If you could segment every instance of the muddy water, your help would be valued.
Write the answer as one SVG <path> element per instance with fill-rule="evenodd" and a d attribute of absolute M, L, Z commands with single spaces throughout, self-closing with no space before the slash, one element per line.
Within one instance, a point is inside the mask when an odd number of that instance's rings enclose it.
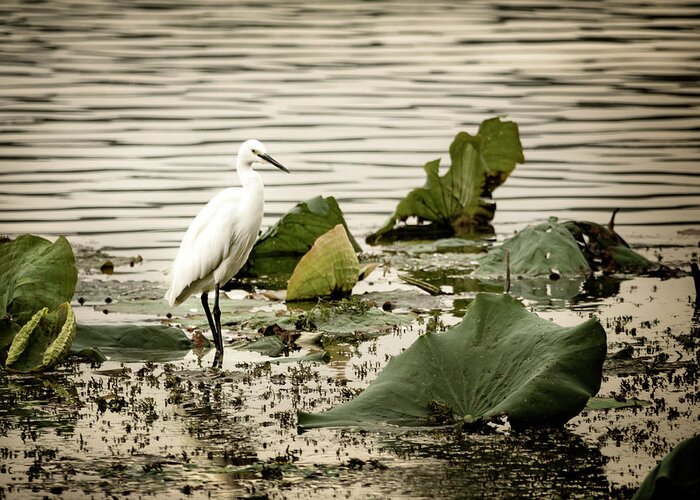
<path fill-rule="evenodd" d="M 357 239 L 381 224 L 402 196 L 423 182 L 423 163 L 445 155 L 452 137 L 460 130 L 475 131 L 482 119 L 503 113 L 519 123 L 526 160 L 494 194 L 499 204 L 494 226 L 500 235 L 552 215 L 605 222 L 618 207 L 617 229 L 632 245 L 658 245 L 645 254 L 685 263 L 697 246 L 697 234 L 678 233 L 700 225 L 700 169 L 698 65 L 700 11 L 691 2 L 564 2 L 550 5 L 525 2 L 321 2 L 111 2 L 95 1 L 3 2 L 0 11 L 0 233 L 59 234 L 119 256 L 143 255 L 143 264 L 121 268 L 113 278 L 159 280 L 193 214 L 222 187 L 237 184 L 231 166 L 239 142 L 258 137 L 294 174 L 265 169 L 268 226 L 298 201 L 319 194 L 336 196 Z M 570 325 L 594 313 L 601 317 L 613 348 L 630 342 L 640 358 L 673 352 L 672 364 L 629 389 L 617 372 L 606 375 L 602 393 L 620 392 L 655 401 L 645 409 L 612 414 L 587 412 L 573 420 L 562 434 L 495 437 L 408 433 L 370 435 L 330 430 L 296 434 L 293 410 L 328 408 L 366 386 L 391 356 L 406 348 L 425 327 L 419 324 L 368 343 L 336 346 L 329 365 L 280 364 L 261 369 L 258 356 L 227 351 L 227 376 L 209 379 L 194 352 L 170 366 L 147 367 L 110 361 L 98 370 L 83 366 L 44 378 L 5 377 L 1 382 L 0 453 L 11 467 L 0 470 L 2 491 L 19 496 L 66 493 L 75 496 L 98 489 L 102 494 L 152 494 L 311 496 L 581 496 L 605 497 L 633 487 L 672 445 L 700 430 L 692 394 L 698 391 L 697 373 L 687 363 L 696 358 L 697 347 L 683 348 L 673 336 L 692 333 L 691 281 L 639 279 L 618 283 L 607 296 L 532 304 L 542 315 Z M 444 324 L 455 323 L 470 297 L 459 264 L 439 258 L 415 266 L 440 274 L 459 296 L 442 302 Z M 100 308 L 78 310 L 83 321 L 141 321 L 148 316 L 104 316 Z M 397 287 L 390 279 L 378 279 L 362 291 L 381 292 Z M 175 369 L 187 395 L 185 401 L 166 375 Z"/>

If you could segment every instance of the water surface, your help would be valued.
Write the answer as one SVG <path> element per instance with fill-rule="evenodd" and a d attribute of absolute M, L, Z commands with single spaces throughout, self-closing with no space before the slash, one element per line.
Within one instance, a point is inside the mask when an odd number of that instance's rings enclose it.
<path fill-rule="evenodd" d="M 156 279 L 174 255 L 179 239 L 197 210 L 221 188 L 238 184 L 232 166 L 238 145 L 247 138 L 258 138 L 295 173 L 287 175 L 270 168 L 263 171 L 267 201 L 265 225 L 269 225 L 298 201 L 319 194 L 336 195 L 358 240 L 383 222 L 401 197 L 424 181 L 423 163 L 441 157 L 445 163 L 451 138 L 460 130 L 475 132 L 482 119 L 503 114 L 519 123 L 526 160 L 495 194 L 498 202 L 496 229 L 501 234 L 552 215 L 606 222 L 615 207 L 623 209 L 617 218 L 618 230 L 632 243 L 673 241 L 678 230 L 700 223 L 699 104 L 700 8 L 692 2 L 566 2 L 548 5 L 531 2 L 322 2 L 187 2 L 90 0 L 86 1 L 4 2 L 0 9 L 0 233 L 65 234 L 73 241 L 147 258 L 143 269 Z"/>

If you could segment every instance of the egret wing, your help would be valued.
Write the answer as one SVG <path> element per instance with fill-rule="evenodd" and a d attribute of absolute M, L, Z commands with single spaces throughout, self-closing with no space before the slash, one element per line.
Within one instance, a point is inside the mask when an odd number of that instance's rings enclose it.
<path fill-rule="evenodd" d="M 235 225 L 231 219 L 236 210 L 241 194 L 240 188 L 230 188 L 221 192 L 202 208 L 188 228 L 183 238 L 177 255 L 173 264 L 170 277 L 171 285 L 166 297 L 171 304 L 185 299 L 179 297 L 182 291 L 194 283 L 209 277 L 227 256 L 232 242 L 235 237 Z"/>

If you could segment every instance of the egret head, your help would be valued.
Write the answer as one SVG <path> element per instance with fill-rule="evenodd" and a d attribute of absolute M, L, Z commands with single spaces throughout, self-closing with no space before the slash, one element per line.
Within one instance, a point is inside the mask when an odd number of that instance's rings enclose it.
<path fill-rule="evenodd" d="M 279 162 L 266 153 L 266 149 L 263 143 L 254 139 L 250 139 L 241 144 L 238 155 L 239 161 L 247 165 L 252 166 L 252 163 L 264 161 L 273 165 L 283 171 L 289 173 L 289 170 L 286 168 Z"/>

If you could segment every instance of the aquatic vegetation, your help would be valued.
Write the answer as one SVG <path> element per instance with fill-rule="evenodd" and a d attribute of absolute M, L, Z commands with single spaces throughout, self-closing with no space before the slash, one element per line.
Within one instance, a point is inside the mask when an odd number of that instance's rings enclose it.
<path fill-rule="evenodd" d="M 524 162 L 517 123 L 509 121 L 502 121 L 500 116 L 483 121 L 475 137 L 466 132 L 458 133 L 449 148 L 451 166 L 445 175 L 439 176 L 440 159 L 425 163 L 424 169 L 428 179 L 425 185 L 410 192 L 397 206 L 394 212 L 383 226 L 366 238 L 368 244 L 382 244 L 401 239 L 432 239 L 494 232 L 489 223 L 494 218 L 495 204 L 490 200 L 492 192 L 506 180 L 517 164 Z M 419 222 L 428 221 L 434 223 L 428 226 L 411 226 L 398 224 L 412 217 L 417 218 Z"/>
<path fill-rule="evenodd" d="M 700 498 L 700 478 L 697 473 L 700 468 L 700 435 L 697 435 L 676 445 L 647 476 L 634 496 L 632 500 L 645 500 L 675 498 Z"/>
<path fill-rule="evenodd" d="M 519 302 L 507 295 L 478 294 L 461 323 L 443 333 L 426 333 L 404 352 L 392 359 L 378 376 L 359 396 L 347 403 L 327 411 L 315 414 L 299 412 L 298 416 L 300 428 L 336 426 L 355 426 L 368 427 L 385 424 L 404 426 L 423 426 L 435 420 L 429 409 L 440 408 L 441 421 L 445 420 L 445 406 L 451 410 L 454 421 L 469 424 L 505 415 L 515 428 L 536 425 L 561 425 L 580 412 L 600 387 L 603 363 L 606 352 L 606 335 L 598 320 L 591 319 L 575 327 L 563 328 L 528 312 Z"/>
<path fill-rule="evenodd" d="M 314 299 L 320 297 L 342 298 L 349 295 L 357 282 L 360 272 L 359 262 L 354 249 L 346 231 L 342 224 L 338 224 L 332 229 L 317 239 L 310 250 L 301 258 L 288 282 L 286 300 L 291 301 Z"/>
<path fill-rule="evenodd" d="M 23 235 L 13 240 L 0 243 L 0 318 L 4 320 L 0 330 L 7 329 L 12 324 L 21 326 L 32 318 L 35 313 L 45 307 L 53 310 L 61 304 L 71 300 L 77 283 L 77 272 L 74 255 L 70 245 L 64 237 L 59 237 L 53 243 L 43 238 L 32 235 Z"/>
<path fill-rule="evenodd" d="M 73 251 L 65 238 L 60 237 L 54 242 L 32 235 L 23 235 L 15 239 L 0 243 L 0 360 L 8 356 L 6 368 L 16 371 L 37 371 L 49 368 L 58 362 L 69 345 L 75 330 L 75 321 L 69 304 L 74 292 L 77 280 L 77 271 Z M 66 329 L 62 330 L 65 323 Z"/>
<path fill-rule="evenodd" d="M 550 218 L 547 222 L 533 226 L 529 226 L 504 241 L 502 245 L 493 248 L 479 260 L 479 268 L 474 272 L 473 277 L 492 277 L 501 278 L 506 275 L 506 252 L 508 252 L 509 268 L 511 275 L 516 276 L 539 277 L 548 277 L 553 273 L 557 273 L 561 277 L 587 277 L 593 271 L 574 238 L 568 230 L 554 218 Z"/>
<path fill-rule="evenodd" d="M 611 273 L 640 273 L 648 270 L 653 266 L 650 261 L 630 248 L 626 241 L 612 229 L 593 222 L 583 221 L 567 221 L 562 224 L 571 234 L 578 244 L 583 254 L 593 269 Z"/>
<path fill-rule="evenodd" d="M 6 370 L 14 372 L 37 372 L 50 369 L 63 359 L 68 352 L 76 334 L 76 323 L 74 314 L 70 304 L 66 302 L 51 312 L 45 307 L 36 313 L 18 332 L 9 348 L 5 365 Z"/>
<path fill-rule="evenodd" d="M 112 360 L 123 361 L 163 361 L 180 358 L 195 346 L 192 341 L 181 329 L 163 325 L 109 324 L 100 325 L 96 324 L 85 325 L 79 324 L 71 349 L 76 354 L 88 349 L 92 349 L 109 356 Z"/>
<path fill-rule="evenodd" d="M 551 217 L 547 222 L 525 228 L 506 240 L 502 245 L 492 248 L 479 262 L 479 267 L 472 275 L 477 278 L 503 278 L 506 274 L 506 251 L 510 275 L 521 277 L 546 277 L 556 280 L 560 278 L 586 278 L 594 272 L 603 271 L 608 273 L 621 272 L 643 272 L 651 267 L 651 263 L 628 246 L 626 242 L 613 231 L 597 224 L 583 221 L 568 221 L 561 224 L 556 217 Z"/>
<path fill-rule="evenodd" d="M 274 225 L 270 227 L 259 237 L 252 250 L 246 264 L 238 276 L 262 276 L 282 274 L 290 275 L 299 260 L 309 251 L 317 239 L 339 224 L 343 226 L 354 251 L 358 252 L 362 250 L 350 233 L 341 210 L 335 198 L 331 196 L 325 197 L 317 196 L 298 204 L 282 216 Z"/>

